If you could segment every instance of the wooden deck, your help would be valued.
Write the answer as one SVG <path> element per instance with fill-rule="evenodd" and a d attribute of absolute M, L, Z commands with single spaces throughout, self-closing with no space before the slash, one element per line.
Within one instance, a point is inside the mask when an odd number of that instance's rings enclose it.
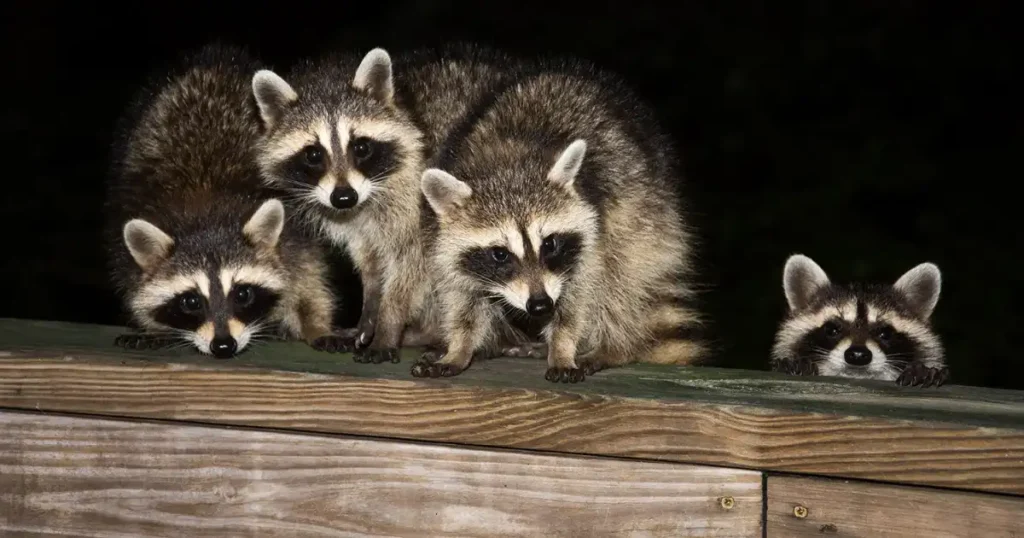
<path fill-rule="evenodd" d="M 545 382 L 542 360 L 496 359 L 479 363 L 455 379 L 414 379 L 409 374 L 414 349 L 399 364 L 359 365 L 346 355 L 322 354 L 296 343 L 266 343 L 228 362 L 179 352 L 124 352 L 111 345 L 120 328 L 0 319 L 0 475 L 0 532 L 0 536 L 38 536 L 66 532 L 97 536 L 763 536 L 1024 536 L 1024 445 L 1024 392 L 949 385 L 937 389 L 901 388 L 889 383 L 790 377 L 775 373 L 720 369 L 637 366 L 600 372 L 579 385 Z"/>

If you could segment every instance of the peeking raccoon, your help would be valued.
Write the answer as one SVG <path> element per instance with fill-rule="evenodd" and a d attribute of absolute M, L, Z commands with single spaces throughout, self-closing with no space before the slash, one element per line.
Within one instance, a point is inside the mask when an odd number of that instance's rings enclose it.
<path fill-rule="evenodd" d="M 938 267 L 930 263 L 923 263 L 906 272 L 892 285 L 862 285 L 842 286 L 832 283 L 821 267 L 808 257 L 798 254 L 790 257 L 785 264 L 783 285 L 790 312 L 779 328 L 772 353 L 772 369 L 798 375 L 821 375 L 893 381 L 900 385 L 940 386 L 948 380 L 949 372 L 944 362 L 943 346 L 928 322 L 940 296 L 941 276 Z"/>
<path fill-rule="evenodd" d="M 286 217 L 284 205 L 262 186 L 253 152 L 260 133 L 259 121 L 248 83 L 258 64 L 241 49 L 213 44 L 190 56 L 182 67 L 144 90 L 120 121 L 106 203 L 108 248 L 114 283 L 133 321 L 143 331 L 117 337 L 117 344 L 131 349 L 188 346 L 219 358 L 233 357 L 263 335 L 300 338 L 319 348 L 332 347 L 331 322 L 335 298 L 326 280 L 326 267 L 321 246 L 298 231 Z"/>

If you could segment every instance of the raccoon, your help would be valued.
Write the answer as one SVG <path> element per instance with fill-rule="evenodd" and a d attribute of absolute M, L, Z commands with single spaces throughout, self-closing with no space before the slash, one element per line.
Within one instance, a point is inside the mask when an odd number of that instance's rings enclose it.
<path fill-rule="evenodd" d="M 923 263 L 909 270 L 891 285 L 858 285 L 844 286 L 833 284 L 820 266 L 807 256 L 796 254 L 788 258 L 784 268 L 783 285 L 790 312 L 778 330 L 772 352 L 771 369 L 797 375 L 821 375 L 892 381 L 900 385 L 940 386 L 949 379 L 949 371 L 944 362 L 943 346 L 928 322 L 940 296 L 941 275 L 937 266 L 931 263 Z"/>
<path fill-rule="evenodd" d="M 475 112 L 485 108 L 524 72 L 531 66 L 526 60 L 503 51 L 473 43 L 457 42 L 434 48 L 419 49 L 397 57 L 395 65 L 396 103 L 407 111 L 422 131 L 424 143 L 426 167 L 435 166 L 445 150 L 450 149 L 450 141 L 461 137 L 473 124 Z"/>
<path fill-rule="evenodd" d="M 120 335 L 115 344 L 134 349 L 188 345 L 217 358 L 231 358 L 264 334 L 303 339 L 316 347 L 331 347 L 334 294 L 327 281 L 322 246 L 291 225 L 281 201 L 262 185 L 254 152 L 260 133 L 259 117 L 248 86 L 258 62 L 243 48 L 214 42 L 187 56 L 181 65 L 144 89 L 119 122 L 105 204 L 108 217 L 106 232 L 113 283 L 139 333 Z"/>
<path fill-rule="evenodd" d="M 415 377 L 457 376 L 477 357 L 495 355 L 495 349 L 543 340 L 548 363 L 545 379 L 555 382 L 578 382 L 604 368 L 635 362 L 692 364 L 704 357 L 704 345 L 697 335 L 703 323 L 693 304 L 693 235 L 685 221 L 679 186 L 681 178 L 669 138 L 659 130 L 651 111 L 616 77 L 580 60 L 541 61 L 520 73 L 519 78 L 473 114 L 471 124 L 441 152 L 438 166 L 425 171 L 420 185 L 432 216 L 427 222 L 428 246 L 441 308 L 445 353 L 438 359 L 427 353 L 411 369 Z"/>
<path fill-rule="evenodd" d="M 251 84 L 267 131 L 259 160 L 265 183 L 288 190 L 305 220 L 334 244 L 345 247 L 360 274 L 363 291 L 363 307 L 357 327 L 348 331 L 352 341 L 337 351 L 356 349 L 356 362 L 399 362 L 398 347 L 433 343 L 436 323 L 429 298 L 432 288 L 422 245 L 420 176 L 448 131 L 453 130 L 469 105 L 489 88 L 490 73 L 498 71 L 484 65 L 484 55 L 467 47 L 457 51 L 454 47 L 440 51 L 422 49 L 401 58 L 402 77 L 394 77 L 391 55 L 382 48 L 374 49 L 361 58 L 336 54 L 300 63 L 284 78 L 269 70 L 257 72 Z M 492 67 L 496 57 L 486 56 Z"/>

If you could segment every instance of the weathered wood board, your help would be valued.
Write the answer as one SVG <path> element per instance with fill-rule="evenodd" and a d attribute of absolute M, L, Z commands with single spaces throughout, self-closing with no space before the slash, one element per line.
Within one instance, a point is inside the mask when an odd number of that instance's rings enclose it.
<path fill-rule="evenodd" d="M 965 425 L 1024 428 L 1024 391 L 950 385 L 936 389 L 904 388 L 891 383 L 822 377 L 797 377 L 778 373 L 720 368 L 637 365 L 603 371 L 579 384 L 553 384 L 543 379 L 546 364 L 540 360 L 501 358 L 474 363 L 470 369 L 455 378 L 419 380 L 431 386 L 485 387 L 559 391 L 573 394 L 627 397 L 663 401 L 698 401 L 704 403 L 738 404 L 793 411 L 879 417 L 906 420 L 947 421 Z M 125 351 L 112 345 L 115 337 L 126 330 L 120 327 L 0 318 L 0 351 L 19 352 L 18 356 L 58 357 L 97 357 L 135 359 L 160 363 L 195 364 L 210 368 L 270 370 L 337 375 L 363 379 L 414 381 L 408 370 L 420 352 L 414 349 L 403 350 L 403 361 L 398 364 L 356 364 L 349 354 L 326 354 L 296 342 L 264 342 L 232 360 L 217 360 L 184 348 L 174 351 Z"/>
<path fill-rule="evenodd" d="M 637 366 L 603 372 L 578 385 L 552 384 L 542 379 L 542 361 L 498 359 L 481 363 L 454 379 L 420 380 L 408 376 L 409 360 L 399 365 L 359 365 L 346 356 L 318 353 L 301 344 L 268 344 L 231 361 L 218 361 L 188 353 L 126 353 L 109 345 L 119 328 L 0 320 L 0 348 L 9 355 L 0 359 L 0 407 L 182 420 L 597 455 L 631 457 L 1024 494 L 1024 393 L 953 386 L 937 390 L 901 389 L 889 384 L 825 379 L 808 380 L 765 373 L 714 369 Z"/>
<path fill-rule="evenodd" d="M 769 475 L 767 479 L 767 536 L 793 538 L 807 537 L 870 538 L 1024 538 L 1024 498 L 939 490 L 928 488 L 886 485 L 840 480 Z"/>
<path fill-rule="evenodd" d="M 92 419 L 8 412 L 0 417 L 0 535 L 61 535 L 117 537 L 204 537 L 277 536 L 284 537 L 377 536 L 467 537 L 512 536 L 584 536 L 761 537 L 762 485 L 760 473 L 732 469 L 529 454 L 515 452 L 210 427 Z"/>

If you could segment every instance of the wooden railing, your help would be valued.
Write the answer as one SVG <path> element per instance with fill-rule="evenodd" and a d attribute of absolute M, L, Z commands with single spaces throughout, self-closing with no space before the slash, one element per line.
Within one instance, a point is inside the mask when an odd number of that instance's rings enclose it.
<path fill-rule="evenodd" d="M 112 345 L 121 328 L 0 319 L 0 523 L 0 536 L 70 534 L 93 536 L 763 536 L 1024 536 L 1024 392 L 951 385 L 927 389 L 898 387 L 889 383 L 812 378 L 730 369 L 635 366 L 601 372 L 579 384 L 553 384 L 543 379 L 544 361 L 505 358 L 480 362 L 456 378 L 415 379 L 408 372 L 417 352 L 408 349 L 401 364 L 359 365 L 348 356 L 318 353 L 300 343 L 265 343 L 227 362 L 186 350 L 126 352 Z"/>

